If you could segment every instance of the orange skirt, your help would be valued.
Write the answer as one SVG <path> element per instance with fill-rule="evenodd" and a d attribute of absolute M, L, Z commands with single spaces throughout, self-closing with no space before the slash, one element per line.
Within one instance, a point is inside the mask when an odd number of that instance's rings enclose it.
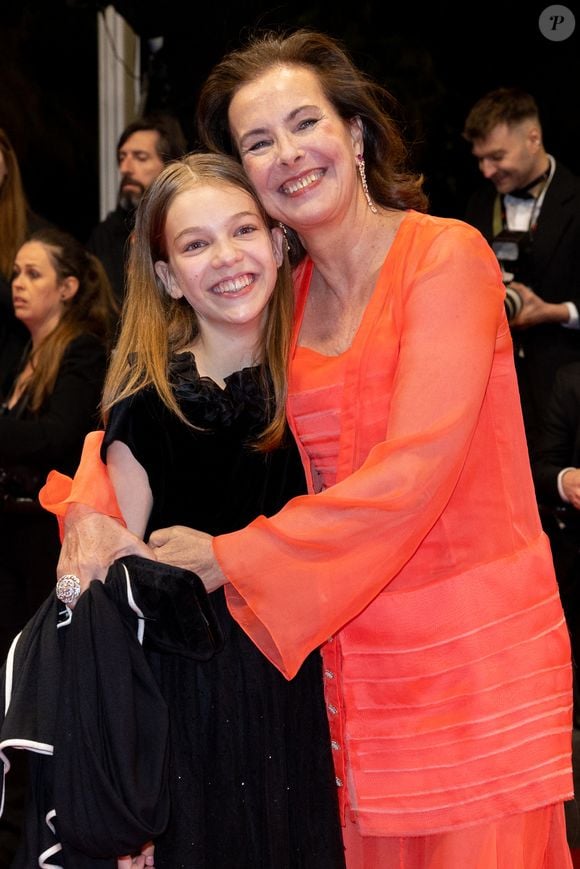
<path fill-rule="evenodd" d="M 355 823 L 348 817 L 343 831 L 347 869 L 467 869 L 569 869 L 573 866 L 566 836 L 564 806 L 560 803 L 500 819 L 494 823 L 444 833 L 414 837 L 381 837 L 361 836 Z"/>

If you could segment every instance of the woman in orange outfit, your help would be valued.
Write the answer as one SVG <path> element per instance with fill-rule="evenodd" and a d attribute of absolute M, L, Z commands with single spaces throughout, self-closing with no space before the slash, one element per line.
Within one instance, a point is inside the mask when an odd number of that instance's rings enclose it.
<path fill-rule="evenodd" d="M 299 262 L 296 268 L 297 313 L 289 381 L 288 417 L 301 448 L 312 494 L 295 498 L 272 519 L 261 517 L 241 531 L 215 538 L 181 527 L 155 531 L 149 542 L 160 560 L 196 570 L 210 590 L 225 584 L 231 612 L 264 653 L 291 679 L 309 651 L 320 646 L 325 663 L 326 693 L 349 869 L 564 869 L 571 866 L 561 802 L 571 797 L 571 678 L 569 645 L 548 546 L 539 521 L 528 462 L 499 269 L 480 233 L 458 221 L 425 216 L 420 180 L 408 173 L 398 130 L 384 108 L 384 92 L 357 70 L 337 42 L 321 34 L 300 31 L 290 36 L 267 35 L 225 58 L 208 78 L 200 99 L 199 127 L 205 146 L 237 154 L 269 213 L 284 224 Z M 68 518 L 60 571 L 79 575 L 82 588 L 121 552 L 142 550 L 114 520 L 93 511 L 116 513 L 102 475 L 98 502 L 83 482 L 103 473 L 88 449 L 84 469 L 72 485 L 56 477 L 45 490 L 44 503 Z"/>

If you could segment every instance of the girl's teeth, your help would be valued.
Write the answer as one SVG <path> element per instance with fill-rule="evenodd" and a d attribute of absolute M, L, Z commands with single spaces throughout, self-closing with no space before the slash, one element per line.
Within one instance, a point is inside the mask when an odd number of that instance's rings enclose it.
<path fill-rule="evenodd" d="M 221 293 L 232 293 L 240 291 L 249 285 L 252 281 L 253 277 L 249 275 L 246 275 L 235 280 L 230 280 L 224 281 L 216 285 L 213 289 L 214 292 Z"/>

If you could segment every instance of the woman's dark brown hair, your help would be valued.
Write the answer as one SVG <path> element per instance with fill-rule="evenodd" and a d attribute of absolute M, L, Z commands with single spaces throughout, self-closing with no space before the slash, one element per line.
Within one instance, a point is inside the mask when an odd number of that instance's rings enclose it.
<path fill-rule="evenodd" d="M 326 97 L 345 121 L 359 116 L 363 123 L 364 153 L 369 191 L 374 201 L 386 208 L 427 210 L 427 198 L 422 188 L 423 178 L 408 169 L 408 152 L 397 124 L 391 116 L 395 103 L 394 98 L 381 86 L 356 67 L 344 48 L 334 39 L 324 34 L 305 29 L 300 29 L 287 36 L 272 32 L 252 38 L 247 45 L 226 55 L 212 70 L 200 93 L 197 118 L 199 139 L 210 150 L 234 155 L 239 158 L 229 129 L 228 112 L 232 98 L 243 85 L 255 80 L 274 66 L 299 66 L 308 68 L 317 75 Z"/>

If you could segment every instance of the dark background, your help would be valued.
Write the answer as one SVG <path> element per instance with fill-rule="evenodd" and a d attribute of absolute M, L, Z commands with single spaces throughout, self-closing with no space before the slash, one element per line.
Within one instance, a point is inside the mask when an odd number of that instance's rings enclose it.
<path fill-rule="evenodd" d="M 468 7 L 457 2 L 421 3 L 409 0 L 392 5 L 387 2 L 278 3 L 270 4 L 240 0 L 232 5 L 209 0 L 163 0 L 157 3 L 122 0 L 111 4 L 78 0 L 0 0 L 0 126 L 5 128 L 19 156 L 27 195 L 36 211 L 84 240 L 98 217 L 98 138 L 97 11 L 112 4 L 141 37 L 146 109 L 168 109 L 179 116 L 191 147 L 195 146 L 194 111 L 199 86 L 214 63 L 256 27 L 301 25 L 321 29 L 343 40 L 357 63 L 396 95 L 415 166 L 425 173 L 432 213 L 461 217 L 468 195 L 481 177 L 461 132 L 467 110 L 486 90 L 502 85 L 518 85 L 532 92 L 539 101 L 547 150 L 580 175 L 580 11 L 575 3 L 565 3 L 576 14 L 577 30 L 564 42 L 551 42 L 539 33 L 538 16 L 549 3 L 492 1 Z M 156 55 L 149 50 L 149 38 L 163 36 L 163 48 Z"/>

